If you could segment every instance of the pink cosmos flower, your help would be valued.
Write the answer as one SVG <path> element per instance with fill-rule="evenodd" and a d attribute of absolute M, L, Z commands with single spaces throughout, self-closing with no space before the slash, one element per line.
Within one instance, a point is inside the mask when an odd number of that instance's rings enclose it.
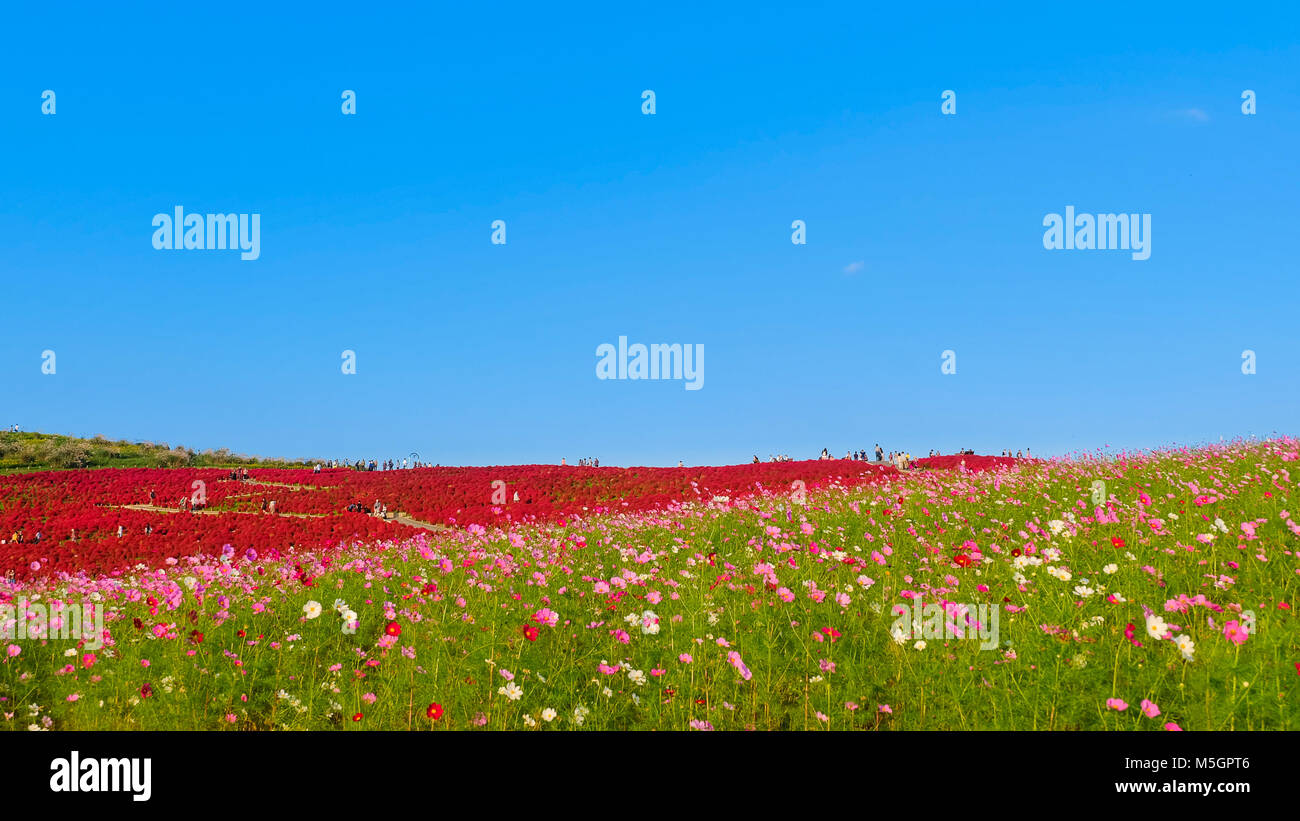
<path fill-rule="evenodd" d="M 1230 641 L 1239 646 L 1245 643 L 1248 638 L 1248 633 L 1237 620 L 1227 621 L 1224 627 L 1224 635 Z"/>
<path fill-rule="evenodd" d="M 1126 627 L 1124 633 L 1125 636 L 1134 646 L 1139 647 L 1143 646 L 1141 642 L 1135 639 L 1135 624 L 1129 623 Z"/>
<path fill-rule="evenodd" d="M 733 650 L 728 655 L 728 663 L 737 669 L 743 679 L 750 680 L 753 674 L 744 663 L 739 653 Z"/>
<path fill-rule="evenodd" d="M 1117 711 L 1123 711 L 1127 709 L 1129 705 L 1121 699 L 1115 698 L 1110 698 L 1106 700 L 1106 705 L 1109 709 L 1113 709 Z"/>
<path fill-rule="evenodd" d="M 1168 731 L 1182 731 L 1182 728 L 1173 722 L 1168 722 L 1164 725 L 1164 729 Z"/>
<path fill-rule="evenodd" d="M 552 627 L 556 626 L 558 622 L 558 613 L 548 608 L 541 608 L 531 616 L 532 620 L 540 624 Z"/>
<path fill-rule="evenodd" d="M 679 661 L 684 664 L 689 664 L 693 662 L 693 657 L 689 654 L 683 653 L 679 655 Z"/>
<path fill-rule="evenodd" d="M 1149 718 L 1153 718 L 1161 714 L 1157 704 L 1146 699 L 1143 699 L 1140 706 L 1144 715 Z"/>

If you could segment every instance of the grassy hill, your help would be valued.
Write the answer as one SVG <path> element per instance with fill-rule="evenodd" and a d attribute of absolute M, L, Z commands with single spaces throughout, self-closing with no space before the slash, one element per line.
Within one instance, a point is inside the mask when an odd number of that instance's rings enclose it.
<path fill-rule="evenodd" d="M 112 467 L 221 467 L 248 466 L 277 467 L 306 467 L 309 462 L 264 459 L 233 453 L 226 449 L 195 451 L 179 445 L 172 447 L 165 443 L 113 441 L 101 436 L 88 439 L 68 436 L 27 432 L 0 432 L 0 473 L 40 470 Z"/>

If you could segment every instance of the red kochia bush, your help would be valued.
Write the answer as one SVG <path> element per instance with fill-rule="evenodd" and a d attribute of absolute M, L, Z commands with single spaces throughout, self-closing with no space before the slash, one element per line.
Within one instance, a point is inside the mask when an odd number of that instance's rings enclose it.
<path fill-rule="evenodd" d="M 953 454 L 934 457 L 921 458 L 914 461 L 917 466 L 930 469 L 959 469 L 963 462 L 968 471 L 983 471 L 1008 467 L 1027 460 L 1021 460 L 1010 457 Z"/>
<path fill-rule="evenodd" d="M 228 544 L 240 555 L 251 549 L 260 554 L 336 546 L 345 541 L 411 537 L 421 530 L 346 509 L 357 502 L 369 509 L 376 501 L 425 524 L 503 525 L 509 522 L 559 520 L 575 515 L 648 510 L 683 501 L 706 501 L 761 491 L 789 492 L 796 481 L 809 490 L 831 483 L 854 485 L 896 473 L 895 468 L 839 459 L 688 468 L 604 468 L 544 465 L 414 469 L 391 471 L 256 469 L 249 472 L 253 482 L 231 481 L 226 470 L 137 468 L 46 472 L 0 477 L 0 540 L 20 530 L 25 542 L 0 544 L 0 573 L 31 574 L 33 561 L 39 563 L 39 572 L 110 572 L 143 563 L 149 566 L 199 552 L 218 555 Z M 946 456 L 918 461 L 924 467 L 956 468 L 964 457 L 969 471 L 1015 463 L 999 457 Z M 166 512 L 125 508 L 150 503 L 174 510 L 182 498 L 190 499 L 201 480 L 208 513 Z M 277 514 L 309 514 L 296 516 L 262 514 L 262 503 L 275 500 Z M 31 543 L 38 529 L 43 541 Z"/>

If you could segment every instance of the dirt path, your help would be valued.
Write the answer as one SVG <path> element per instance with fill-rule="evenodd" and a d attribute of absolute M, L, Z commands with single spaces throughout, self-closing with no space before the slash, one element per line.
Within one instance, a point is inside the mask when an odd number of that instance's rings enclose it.
<path fill-rule="evenodd" d="M 388 521 L 437 532 L 450 530 L 449 526 L 429 523 L 413 519 L 401 513 L 396 513 Z"/>
<path fill-rule="evenodd" d="M 214 509 L 200 509 L 187 512 L 198 514 L 216 515 L 225 514 L 254 515 L 274 515 L 307 518 L 326 518 L 330 514 L 286 513 L 278 513 L 272 514 L 260 511 L 238 511 Z M 450 530 L 449 526 L 419 521 L 399 512 L 391 515 L 383 521 L 401 524 L 416 528 L 437 532 Z M 146 504 L 132 504 L 119 506 L 125 509 L 172 514 L 182 513 L 178 509 Z"/>
<path fill-rule="evenodd" d="M 235 481 L 242 485 L 276 487 L 288 488 L 296 491 L 303 490 L 319 490 L 326 489 L 333 486 L 320 486 L 273 482 L 269 481 L 252 479 L 248 480 L 232 480 L 227 479 L 218 481 Z"/>
<path fill-rule="evenodd" d="M 172 508 L 146 504 L 133 504 L 119 506 L 125 509 L 174 514 L 182 512 L 187 512 L 198 514 L 218 515 L 223 514 L 254 515 L 273 515 L 306 518 L 325 518 L 328 514 L 288 513 L 270 513 L 263 511 L 242 511 L 211 509 L 205 509 L 182 511 Z"/>

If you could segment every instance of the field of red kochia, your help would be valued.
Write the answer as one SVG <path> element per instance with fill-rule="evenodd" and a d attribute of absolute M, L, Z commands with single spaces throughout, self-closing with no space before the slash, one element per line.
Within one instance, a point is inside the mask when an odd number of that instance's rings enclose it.
<path fill-rule="evenodd" d="M 356 503 L 370 510 L 376 502 L 421 523 L 456 526 L 505 524 L 510 522 L 553 521 L 599 513 L 659 509 L 677 503 L 739 497 L 762 490 L 796 492 L 832 484 L 857 485 L 894 472 L 894 468 L 838 459 L 689 468 L 548 466 L 446 467 L 386 471 L 253 469 L 248 482 L 233 480 L 225 469 L 112 469 L 41 472 L 0 477 L 0 572 L 20 578 L 57 573 L 114 573 L 141 563 L 149 567 L 196 553 L 218 555 L 224 550 L 270 556 L 302 549 L 329 548 L 348 542 L 406 538 L 420 532 L 414 527 L 346 509 Z M 965 458 L 968 471 L 1013 461 L 991 457 L 940 457 L 941 461 Z M 201 512 L 178 512 L 182 499 L 192 499 L 200 488 L 206 503 Z M 957 468 L 960 464 L 937 461 L 932 468 Z M 131 509 L 149 504 L 170 510 Z M 274 500 L 275 514 L 262 510 Z"/>

